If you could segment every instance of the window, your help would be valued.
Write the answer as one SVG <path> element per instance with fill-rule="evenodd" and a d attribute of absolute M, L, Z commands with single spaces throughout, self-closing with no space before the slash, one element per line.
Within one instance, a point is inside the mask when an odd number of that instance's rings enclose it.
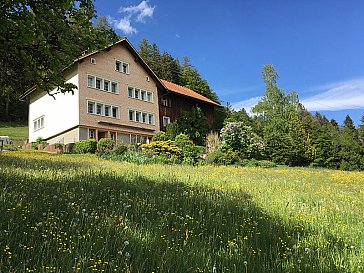
<path fill-rule="evenodd" d="M 91 88 L 95 88 L 101 90 L 103 90 L 107 92 L 117 93 L 118 91 L 118 83 L 114 81 L 109 80 L 98 77 L 96 77 L 92 75 L 88 75 L 87 78 L 87 86 Z"/>
<path fill-rule="evenodd" d="M 161 104 L 164 106 L 169 107 L 170 106 L 170 102 L 169 99 L 165 98 L 164 97 L 161 101 Z"/>
<path fill-rule="evenodd" d="M 111 106 L 109 105 L 105 105 L 104 110 L 105 117 L 106 115 L 107 117 L 110 116 L 110 111 L 111 107 L 110 109 Z"/>
<path fill-rule="evenodd" d="M 117 93 L 117 84 L 113 82 L 111 84 L 111 92 L 113 93 Z"/>
<path fill-rule="evenodd" d="M 91 114 L 95 113 L 95 103 L 90 101 L 88 102 L 88 106 L 87 110 L 88 108 L 88 113 L 92 113 Z"/>
<path fill-rule="evenodd" d="M 96 59 L 92 58 L 90 58 L 91 65 L 92 64 L 96 64 Z"/>
<path fill-rule="evenodd" d="M 131 109 L 128 110 L 129 117 L 129 121 L 139 122 L 142 123 L 154 125 L 154 114 Z"/>
<path fill-rule="evenodd" d="M 139 99 L 140 89 L 135 89 L 134 98 Z"/>
<path fill-rule="evenodd" d="M 94 114 L 108 117 L 119 118 L 119 108 L 118 106 L 106 105 L 103 103 L 91 101 L 88 101 L 87 104 L 87 112 L 90 114 Z"/>
<path fill-rule="evenodd" d="M 89 129 L 88 132 L 88 138 L 96 139 L 95 138 L 95 130 L 91 129 Z"/>
<path fill-rule="evenodd" d="M 98 78 L 96 78 L 96 87 L 97 89 L 101 89 L 101 85 L 102 79 Z"/>
<path fill-rule="evenodd" d="M 132 110 L 129 110 L 129 121 L 134 121 L 134 112 L 136 111 Z"/>
<path fill-rule="evenodd" d="M 96 109 L 96 114 L 98 115 L 102 115 L 102 111 L 103 105 L 98 103 L 97 102 Z"/>
<path fill-rule="evenodd" d="M 112 132 L 110 132 L 110 139 L 114 141 L 116 140 L 116 133 Z"/>
<path fill-rule="evenodd" d="M 34 127 L 34 131 L 40 130 L 40 129 L 44 128 L 44 116 L 40 117 L 34 120 L 33 123 Z"/>
<path fill-rule="evenodd" d="M 112 110 L 112 116 L 113 118 L 117 118 L 118 116 L 118 107 L 114 107 L 113 105 Z"/>
<path fill-rule="evenodd" d="M 110 81 L 106 80 L 104 80 L 104 89 L 105 91 L 109 91 L 110 83 Z"/>
<path fill-rule="evenodd" d="M 95 86 L 95 77 L 91 76 L 88 76 L 88 87 L 90 87 L 94 88 Z"/>
<path fill-rule="evenodd" d="M 141 89 L 129 86 L 128 87 L 128 97 L 150 102 L 153 102 L 153 93 L 151 92 L 146 91 Z"/>
<path fill-rule="evenodd" d="M 163 117 L 163 127 L 166 127 L 170 122 L 170 117 L 164 116 Z"/>
<path fill-rule="evenodd" d="M 148 114 L 148 124 L 154 124 L 154 115 L 152 114 Z"/>
<path fill-rule="evenodd" d="M 128 74 L 129 72 L 129 64 L 125 62 L 117 60 L 116 59 L 115 65 L 115 69 L 116 71 Z"/>
<path fill-rule="evenodd" d="M 152 97 L 152 93 L 151 92 L 147 92 L 147 100 L 148 102 L 152 102 L 153 98 Z"/>
<path fill-rule="evenodd" d="M 135 121 L 140 122 L 140 115 L 141 113 L 137 111 L 136 110 L 135 117 Z"/>

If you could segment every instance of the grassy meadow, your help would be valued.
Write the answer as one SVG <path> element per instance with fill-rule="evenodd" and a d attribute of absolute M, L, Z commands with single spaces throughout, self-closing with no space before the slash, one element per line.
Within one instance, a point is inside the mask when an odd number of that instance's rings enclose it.
<path fill-rule="evenodd" d="M 277 168 L 273 169 L 202 166 L 198 167 L 175 165 L 140 165 L 102 160 L 93 155 L 54 155 L 32 151 L 4 152 L 0 157 L 0 272 L 217 272 L 364 272 L 364 173 L 302 168 Z"/>
<path fill-rule="evenodd" d="M 28 138 L 28 125 L 22 123 L 0 122 L 0 136 L 9 136 L 15 146 L 19 146 L 24 145 Z"/>

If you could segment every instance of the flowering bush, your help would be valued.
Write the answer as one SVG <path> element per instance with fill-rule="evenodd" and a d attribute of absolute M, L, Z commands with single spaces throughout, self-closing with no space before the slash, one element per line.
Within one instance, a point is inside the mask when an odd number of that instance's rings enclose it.
<path fill-rule="evenodd" d="M 234 151 L 238 153 L 240 157 L 245 158 L 261 158 L 264 151 L 264 146 L 263 141 L 258 135 L 253 132 L 251 127 L 245 125 L 241 122 L 228 122 L 225 126 L 221 131 L 222 144 L 221 144 L 222 150 L 230 150 Z"/>
<path fill-rule="evenodd" d="M 167 141 L 153 141 L 149 144 L 144 144 L 142 145 L 142 149 L 147 152 L 152 152 L 150 153 L 161 155 L 159 154 L 174 155 L 181 155 L 181 149 L 175 145 L 175 142 L 170 140 L 165 140 Z"/>

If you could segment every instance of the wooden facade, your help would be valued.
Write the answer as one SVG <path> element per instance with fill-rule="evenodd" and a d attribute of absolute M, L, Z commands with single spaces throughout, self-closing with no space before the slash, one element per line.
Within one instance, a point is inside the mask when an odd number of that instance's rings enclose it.
<path fill-rule="evenodd" d="M 175 121 L 180 117 L 183 112 L 189 112 L 195 107 L 199 107 L 202 111 L 213 129 L 215 121 L 214 113 L 214 109 L 216 105 L 196 99 L 191 97 L 185 96 L 175 92 L 169 90 L 167 91 L 163 91 L 159 90 L 159 114 L 161 130 L 165 130 L 165 126 L 163 125 L 163 121 L 164 117 L 169 117 L 171 122 Z"/>

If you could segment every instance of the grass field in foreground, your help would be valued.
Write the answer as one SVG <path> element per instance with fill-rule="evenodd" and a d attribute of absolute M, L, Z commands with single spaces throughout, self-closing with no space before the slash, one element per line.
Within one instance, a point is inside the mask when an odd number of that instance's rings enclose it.
<path fill-rule="evenodd" d="M 22 145 L 24 145 L 28 138 L 28 127 L 26 124 L 20 123 L 10 123 L 0 122 L 0 136 L 9 136 L 10 138 L 13 142 L 15 146 Z"/>
<path fill-rule="evenodd" d="M 197 272 L 363 272 L 364 256 L 364 224 L 364 173 L 309 169 L 305 168 L 271 169 L 199 166 L 139 165 L 101 160 L 91 155 L 53 155 L 36 152 L 4 152 L 0 157 L 0 272 Z"/>

